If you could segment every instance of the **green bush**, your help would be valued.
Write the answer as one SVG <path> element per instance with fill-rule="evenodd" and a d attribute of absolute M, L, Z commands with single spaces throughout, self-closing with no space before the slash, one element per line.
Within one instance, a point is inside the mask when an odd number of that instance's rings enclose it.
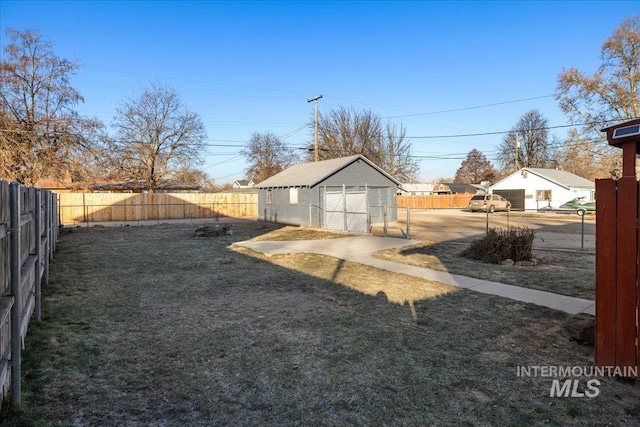
<path fill-rule="evenodd" d="M 498 264 L 507 259 L 511 259 L 515 262 L 520 261 L 530 261 L 533 257 L 532 249 L 535 236 L 535 231 L 526 227 L 521 228 L 512 228 L 508 230 L 500 229 L 490 229 L 485 237 L 475 241 L 465 250 L 459 255 L 472 259 L 479 260 L 484 262 Z"/>

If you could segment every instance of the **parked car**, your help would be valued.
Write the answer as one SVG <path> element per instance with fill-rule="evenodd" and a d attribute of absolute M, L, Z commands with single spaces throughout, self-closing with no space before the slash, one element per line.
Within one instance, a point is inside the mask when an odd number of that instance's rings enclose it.
<path fill-rule="evenodd" d="M 575 209 L 578 215 L 583 216 L 587 212 L 595 212 L 596 208 L 595 201 L 585 201 L 585 197 L 577 197 L 573 199 L 560 206 L 560 208 L 569 209 Z"/>
<path fill-rule="evenodd" d="M 477 195 L 473 196 L 469 203 L 468 207 L 472 212 L 479 211 L 486 211 L 490 212 L 499 211 L 510 211 L 511 207 L 511 203 L 503 197 L 497 194 L 487 194 L 485 195 Z"/>

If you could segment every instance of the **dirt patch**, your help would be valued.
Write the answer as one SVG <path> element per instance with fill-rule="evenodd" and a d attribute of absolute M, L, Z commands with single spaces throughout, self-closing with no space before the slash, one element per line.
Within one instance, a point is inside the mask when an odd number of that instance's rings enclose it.
<path fill-rule="evenodd" d="M 534 256 L 543 262 L 539 265 L 533 266 L 499 265 L 487 263 L 463 257 L 459 255 L 469 245 L 454 243 L 433 243 L 428 241 L 412 247 L 386 250 L 375 253 L 375 257 L 387 260 L 483 279 L 582 298 L 594 300 L 595 296 L 595 254 L 576 251 L 542 250 L 534 250 Z"/>
<path fill-rule="evenodd" d="M 254 237 L 252 240 L 265 241 L 284 241 L 307 240 L 334 239 L 352 236 L 352 234 L 335 232 L 323 230 L 290 226 L 286 226 L 271 232 Z"/>
<path fill-rule="evenodd" d="M 302 254 L 267 258 L 247 250 L 231 250 L 232 243 L 273 231 L 271 224 L 234 224 L 234 235 L 206 239 L 194 237 L 192 225 L 85 229 L 61 236 L 43 302 L 44 322 L 31 325 L 23 360 L 25 423 L 29 425 L 570 425 L 617 425 L 638 420 L 637 406 L 640 388 L 603 377 L 598 399 L 549 399 L 551 378 L 516 376 L 518 366 L 558 365 L 585 366 L 593 364 L 593 349 L 563 337 L 562 327 L 567 315 L 537 306 L 421 281 L 326 257 Z M 415 323 L 412 309 L 421 323 Z"/>

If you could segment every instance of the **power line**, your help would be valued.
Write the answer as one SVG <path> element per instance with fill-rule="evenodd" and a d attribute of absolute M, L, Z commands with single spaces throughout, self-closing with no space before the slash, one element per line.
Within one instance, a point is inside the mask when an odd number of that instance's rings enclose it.
<path fill-rule="evenodd" d="M 234 87 L 246 89 L 271 91 L 303 95 L 307 96 L 310 94 L 305 92 L 271 88 L 267 88 L 237 84 L 225 83 L 193 79 L 163 76 L 152 76 L 148 74 L 121 71 L 96 68 L 89 67 L 85 67 L 85 69 L 90 70 L 106 72 L 129 75 L 147 77 L 152 77 L 161 79 L 182 81 L 186 82 L 208 84 L 229 87 Z"/>
<path fill-rule="evenodd" d="M 144 77 L 150 78 L 171 80 L 228 87 L 233 87 L 246 89 L 288 93 L 299 95 L 310 95 L 306 92 L 296 91 L 286 89 L 270 88 L 261 87 L 229 83 L 225 83 L 194 79 L 190 79 L 178 77 L 162 76 L 116 70 L 105 69 L 89 67 L 84 68 L 90 70 Z M 556 96 L 552 94 L 519 99 L 480 105 L 467 107 L 463 107 L 452 109 L 420 113 L 414 113 L 401 115 L 382 117 L 384 119 L 414 117 L 419 116 L 429 115 L 461 111 L 484 108 L 528 101 L 553 97 Z M 398 109 L 361 102 L 339 97 L 329 96 L 331 98 L 358 104 L 371 106 L 377 108 L 400 111 Z M 249 95 L 216 94 L 208 92 L 188 91 L 181 91 L 184 93 L 191 93 L 224 96 L 233 96 L 253 98 L 270 98 L 261 96 Z M 134 87 L 123 86 L 107 85 L 99 83 L 81 83 L 79 84 L 97 85 L 135 89 Z M 295 100 L 295 98 L 272 98 L 275 99 L 286 99 Z"/>
<path fill-rule="evenodd" d="M 404 138 L 411 139 L 422 139 L 455 138 L 469 137 L 486 136 L 506 134 L 523 131 L 519 129 L 511 129 L 513 130 L 479 133 L 465 134 L 443 135 L 417 136 L 407 136 Z M 591 126 L 596 123 L 579 123 L 577 124 L 572 124 L 552 126 L 542 127 L 538 128 L 528 129 L 528 131 L 534 131 L 545 130 L 574 127 Z M 603 122 L 606 123 L 616 122 L 619 120 L 609 120 Z"/>
<path fill-rule="evenodd" d="M 509 104 L 523 102 L 552 97 L 556 95 L 544 95 L 535 97 L 513 100 L 481 105 L 466 107 L 444 110 L 430 112 L 410 114 L 404 115 L 390 116 L 384 118 L 386 119 L 397 118 L 414 117 L 419 116 L 439 114 L 453 112 L 484 108 Z"/>
<path fill-rule="evenodd" d="M 227 163 L 237 160 L 241 157 L 243 156 L 241 155 L 237 155 L 233 157 L 228 159 L 202 168 L 202 170 L 208 169 L 212 167 Z"/>
<path fill-rule="evenodd" d="M 296 134 L 309 126 L 309 124 L 304 124 L 304 125 L 282 136 L 280 136 L 280 139 L 284 141 L 285 140 L 290 137 Z"/>
<path fill-rule="evenodd" d="M 221 177 L 213 178 L 214 180 L 215 181 L 223 179 L 240 174 L 243 174 L 243 172 L 239 172 L 237 171 L 235 172 Z"/>

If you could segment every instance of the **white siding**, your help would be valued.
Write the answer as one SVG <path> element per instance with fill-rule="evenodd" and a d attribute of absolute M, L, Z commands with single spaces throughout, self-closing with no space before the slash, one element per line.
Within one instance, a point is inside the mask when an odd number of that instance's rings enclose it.
<path fill-rule="evenodd" d="M 534 210 L 546 207 L 550 205 L 553 208 L 558 208 L 565 203 L 577 197 L 584 197 L 588 200 L 592 200 L 593 194 L 593 189 L 566 188 L 530 172 L 524 174 L 520 171 L 489 187 L 489 192 L 496 190 L 506 190 L 525 189 L 525 210 Z M 551 190 L 551 199 L 549 202 L 545 201 L 536 201 L 537 190 Z"/>

